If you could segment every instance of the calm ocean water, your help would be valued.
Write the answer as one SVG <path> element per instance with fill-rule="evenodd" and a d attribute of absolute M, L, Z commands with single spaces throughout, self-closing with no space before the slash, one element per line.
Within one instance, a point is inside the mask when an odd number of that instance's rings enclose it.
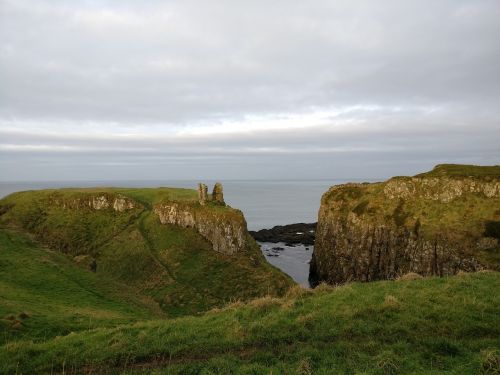
<path fill-rule="evenodd" d="M 230 205 L 243 211 L 250 230 L 257 230 L 274 226 L 302 222 L 315 222 L 322 194 L 332 185 L 347 182 L 346 180 L 296 181 L 271 181 L 267 180 L 233 181 L 220 181 L 223 183 L 225 200 Z M 158 181 L 68 181 L 46 182 L 0 182 L 0 198 L 13 192 L 47 188 L 72 187 L 113 186 L 126 187 L 153 187 L 164 186 L 190 188 L 196 188 L 198 181 Z M 202 181 L 208 184 L 210 191 L 214 181 Z"/>

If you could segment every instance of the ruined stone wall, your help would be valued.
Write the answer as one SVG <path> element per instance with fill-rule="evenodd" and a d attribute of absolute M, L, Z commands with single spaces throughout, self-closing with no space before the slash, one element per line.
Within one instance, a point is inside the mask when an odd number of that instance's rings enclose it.
<path fill-rule="evenodd" d="M 205 205 L 208 199 L 208 190 L 207 185 L 203 184 L 204 183 L 199 183 L 198 186 L 198 200 L 201 205 Z"/>
<path fill-rule="evenodd" d="M 221 183 L 216 183 L 214 186 L 212 196 L 212 200 L 217 203 L 220 204 L 224 205 L 225 204 L 223 194 L 223 188 Z"/>

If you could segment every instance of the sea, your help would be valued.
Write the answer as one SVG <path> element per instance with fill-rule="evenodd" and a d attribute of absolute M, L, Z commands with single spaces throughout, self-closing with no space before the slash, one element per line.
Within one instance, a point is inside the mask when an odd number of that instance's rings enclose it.
<path fill-rule="evenodd" d="M 340 180 L 238 180 L 218 181 L 223 184 L 224 198 L 227 204 L 242 211 L 246 219 L 249 230 L 256 230 L 294 223 L 311 223 L 316 222 L 322 194 L 326 192 L 330 186 L 348 182 L 354 182 L 371 181 L 358 179 Z M 208 185 L 210 191 L 215 181 L 175 180 L 150 180 L 136 181 L 58 181 L 0 182 L 0 198 L 14 192 L 51 188 L 86 187 L 176 187 L 196 189 L 198 181 Z M 314 247 L 298 245 L 294 246 L 287 246 L 283 244 L 260 243 L 262 251 L 268 262 L 279 268 L 289 275 L 298 283 L 306 287 L 308 286 L 309 264 Z M 272 249 L 277 246 L 280 250 Z"/>

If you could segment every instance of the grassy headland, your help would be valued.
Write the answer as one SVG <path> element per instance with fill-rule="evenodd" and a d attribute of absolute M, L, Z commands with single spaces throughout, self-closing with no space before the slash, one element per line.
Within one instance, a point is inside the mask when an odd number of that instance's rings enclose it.
<path fill-rule="evenodd" d="M 155 204 L 162 202 L 179 202 L 200 211 L 244 221 L 242 214 L 238 210 L 210 203 L 200 207 L 195 190 L 165 188 L 149 189 L 94 188 L 90 189 L 67 189 L 32 191 L 12 194 L 0 201 L 0 226 L 30 234 L 39 243 L 51 249 L 65 254 L 88 269 L 93 267 L 97 276 L 101 276 L 129 286 L 142 295 L 152 298 L 168 316 L 175 316 L 198 313 L 237 299 L 248 299 L 270 294 L 281 295 L 293 284 L 292 280 L 265 261 L 256 243 L 248 235 L 248 245 L 242 253 L 230 255 L 214 252 L 210 243 L 192 228 L 183 228 L 173 225 L 162 225 L 152 209 Z M 111 205 L 118 199 L 126 209 L 116 210 Z"/>

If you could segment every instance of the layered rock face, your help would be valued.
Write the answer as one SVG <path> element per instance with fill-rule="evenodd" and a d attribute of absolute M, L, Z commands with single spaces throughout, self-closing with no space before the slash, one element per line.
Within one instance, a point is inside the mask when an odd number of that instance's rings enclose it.
<path fill-rule="evenodd" d="M 194 204 L 188 204 L 177 202 L 164 202 L 154 206 L 154 211 L 158 216 L 162 224 L 171 224 L 180 226 L 186 228 L 193 228 L 212 244 L 214 250 L 221 253 L 228 254 L 233 254 L 244 251 L 247 246 L 247 231 L 246 222 L 240 211 L 225 207 L 221 210 L 216 207 L 198 206 Z"/>
<path fill-rule="evenodd" d="M 88 208 L 98 210 L 102 210 L 112 208 L 114 211 L 121 212 L 134 209 L 142 206 L 133 200 L 120 194 L 99 193 L 101 194 L 90 194 L 84 197 L 79 197 L 71 199 L 65 198 L 60 198 L 56 197 L 52 198 L 54 204 L 67 209 L 75 209 Z"/>
<path fill-rule="evenodd" d="M 450 173 L 459 167 L 442 165 L 431 172 L 413 177 L 397 177 L 383 183 L 367 184 L 347 184 L 332 187 L 322 198 L 317 227 L 315 249 L 311 263 L 310 275 L 313 282 L 341 283 L 353 280 L 364 281 L 395 278 L 409 272 L 414 272 L 423 275 L 451 275 L 461 270 L 470 271 L 498 267 L 499 239 L 495 229 L 500 226 L 500 167 L 480 167 L 476 170 L 470 166 L 466 166 L 467 174 Z"/>

